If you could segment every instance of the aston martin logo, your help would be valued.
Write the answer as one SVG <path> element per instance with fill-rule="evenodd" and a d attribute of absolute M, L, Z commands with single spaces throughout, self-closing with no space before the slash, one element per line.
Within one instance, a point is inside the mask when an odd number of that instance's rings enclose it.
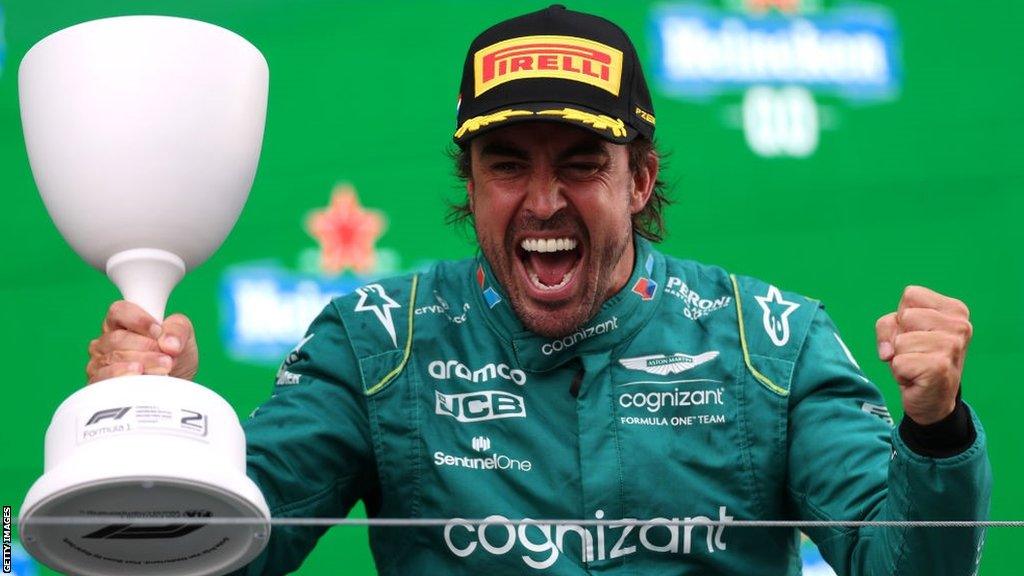
<path fill-rule="evenodd" d="M 680 353 L 669 355 L 662 354 L 620 359 L 619 361 L 625 368 L 661 375 L 678 374 L 710 361 L 718 357 L 719 351 L 709 351 L 696 355 L 691 355 Z"/>

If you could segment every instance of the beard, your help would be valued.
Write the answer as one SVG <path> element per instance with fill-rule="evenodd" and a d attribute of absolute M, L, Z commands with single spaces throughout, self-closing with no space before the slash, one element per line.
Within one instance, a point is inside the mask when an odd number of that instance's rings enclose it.
<path fill-rule="evenodd" d="M 550 338 L 562 337 L 572 333 L 597 315 L 605 301 L 622 286 L 613 286 L 613 272 L 630 246 L 632 227 L 631 221 L 626 219 L 624 228 L 606 236 L 600 244 L 595 245 L 582 223 L 566 214 L 560 213 L 547 220 L 525 217 L 519 218 L 508 227 L 503 237 L 487 236 L 477 226 L 476 231 L 478 242 L 496 278 L 503 288 L 514 312 L 526 329 L 536 334 Z M 540 233 L 571 230 L 584 248 L 576 269 L 578 286 L 567 299 L 555 302 L 538 301 L 530 296 L 523 284 L 523 274 L 517 268 L 521 255 L 514 239 L 524 232 Z"/>

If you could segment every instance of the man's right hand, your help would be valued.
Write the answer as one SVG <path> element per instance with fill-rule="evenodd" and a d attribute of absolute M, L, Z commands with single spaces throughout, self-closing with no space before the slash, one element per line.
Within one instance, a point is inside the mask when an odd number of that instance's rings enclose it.
<path fill-rule="evenodd" d="M 120 376 L 141 374 L 168 375 L 189 380 L 193 379 L 198 369 L 198 350 L 191 321 L 185 315 L 177 314 L 167 317 L 162 324 L 137 305 L 123 300 L 114 302 L 110 307 L 103 323 L 101 336 L 90 343 L 89 348 L 90 359 L 86 368 L 89 383 Z"/>

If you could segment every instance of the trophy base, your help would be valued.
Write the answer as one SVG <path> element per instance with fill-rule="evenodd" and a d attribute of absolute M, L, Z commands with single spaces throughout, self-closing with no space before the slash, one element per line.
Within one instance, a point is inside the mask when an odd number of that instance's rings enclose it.
<path fill-rule="evenodd" d="M 172 478 L 143 477 L 114 479 L 53 490 L 51 478 L 43 477 L 30 493 L 20 519 L 20 538 L 27 552 L 57 572 L 86 576 L 107 576 L 115 574 L 149 575 L 218 575 L 227 573 L 251 562 L 263 548 L 271 531 L 266 512 L 249 498 L 213 485 Z M 109 521 L 85 524 L 34 522 L 37 517 L 109 517 Z M 211 524 L 181 523 L 181 519 L 193 520 L 203 518 L 251 518 L 252 524 Z M 30 504 L 33 493 L 48 493 L 44 499 Z M 258 490 L 251 484 L 250 493 Z M 132 522 L 144 518 L 144 523 Z"/>
<path fill-rule="evenodd" d="M 30 489 L 21 508 L 19 527 L 23 546 L 36 559 L 59 572 L 87 576 L 137 575 L 142 576 L 187 575 L 223 575 L 252 561 L 265 546 L 270 533 L 269 510 L 256 484 L 245 473 L 245 437 L 232 408 L 215 393 L 193 382 L 162 376 L 126 376 L 100 382 L 77 391 L 60 405 L 47 431 L 45 473 Z M 203 518 L 243 518 L 252 522 L 228 524 L 194 523 Z M 51 518 L 68 518 L 60 524 Z"/>

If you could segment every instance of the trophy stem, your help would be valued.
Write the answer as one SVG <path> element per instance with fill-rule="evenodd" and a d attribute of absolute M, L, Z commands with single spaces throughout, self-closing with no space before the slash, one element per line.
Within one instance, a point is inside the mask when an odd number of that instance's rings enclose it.
<path fill-rule="evenodd" d="M 160 322 L 163 321 L 166 304 L 170 293 L 184 275 L 186 268 L 184 261 L 176 255 L 164 250 L 148 248 L 139 248 L 119 252 L 110 257 L 106 264 L 107 275 L 120 290 L 125 299 L 138 305 Z"/>

